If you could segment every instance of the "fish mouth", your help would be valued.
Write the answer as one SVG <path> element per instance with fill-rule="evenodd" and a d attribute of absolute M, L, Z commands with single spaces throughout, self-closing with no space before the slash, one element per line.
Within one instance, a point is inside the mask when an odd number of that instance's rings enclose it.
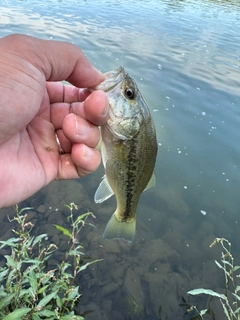
<path fill-rule="evenodd" d="M 96 87 L 94 88 L 97 90 L 102 90 L 105 92 L 112 90 L 112 89 L 120 83 L 126 78 L 128 74 L 125 71 L 122 65 L 119 68 L 113 71 L 110 71 L 104 74 L 105 78 L 105 80 Z"/>

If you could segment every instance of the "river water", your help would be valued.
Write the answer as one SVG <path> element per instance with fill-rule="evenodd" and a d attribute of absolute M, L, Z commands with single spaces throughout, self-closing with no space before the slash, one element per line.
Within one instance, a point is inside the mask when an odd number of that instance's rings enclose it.
<path fill-rule="evenodd" d="M 89 226 L 84 229 L 81 237 L 87 258 L 105 260 L 91 267 L 78 279 L 83 295 L 80 302 L 80 313 L 86 313 L 86 320 L 189 319 L 195 314 L 184 315 L 188 309 L 180 305 L 183 299 L 205 308 L 207 299 L 187 297 L 187 290 L 202 287 L 221 291 L 224 286 L 223 276 L 214 263 L 214 259 L 220 259 L 220 248 L 209 249 L 209 244 L 217 237 L 225 237 L 231 241 L 237 264 L 239 257 L 240 157 L 239 134 L 240 108 L 239 74 L 240 66 L 240 1 L 208 0 L 191 0 L 93 1 L 89 0 L 47 1 L 26 0 L 22 1 L 2 0 L 0 6 L 0 36 L 15 33 L 22 33 L 46 39 L 68 41 L 80 46 L 93 64 L 103 72 L 115 69 L 121 64 L 136 81 L 150 108 L 156 127 L 159 148 L 155 171 L 156 175 L 156 187 L 145 192 L 142 196 L 138 207 L 136 239 L 132 245 L 116 241 L 106 241 L 102 239 L 103 230 L 116 205 L 114 198 L 96 206 L 93 202 L 93 196 L 103 174 L 102 166 L 96 173 L 77 181 L 55 182 L 42 190 L 21 205 L 33 205 L 32 220 L 37 224 L 36 233 L 47 232 L 50 240 L 56 241 L 62 249 L 66 241 L 51 225 L 57 221 L 65 224 L 67 212 L 63 205 L 74 201 L 82 212 L 89 209 L 97 216 L 93 221 L 95 228 Z M 10 235 L 6 215 L 13 209 L 2 209 L 3 238 Z M 212 307 L 218 319 L 225 319 L 213 302 Z"/>

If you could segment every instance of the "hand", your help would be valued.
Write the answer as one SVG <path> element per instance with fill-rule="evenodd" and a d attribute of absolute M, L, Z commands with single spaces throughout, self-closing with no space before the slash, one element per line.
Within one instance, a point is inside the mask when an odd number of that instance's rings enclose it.
<path fill-rule="evenodd" d="M 87 90 L 77 89 L 95 86 L 104 80 L 104 76 L 93 67 L 79 48 L 68 43 L 42 40 L 22 35 L 12 35 L 0 39 L 1 60 L 0 65 L 0 207 L 10 206 L 25 199 L 55 179 L 71 179 L 80 177 L 96 170 L 101 160 L 99 152 L 95 149 L 100 137 L 98 126 L 106 122 L 108 115 L 108 103 L 105 93 L 101 91 L 96 91 L 90 94 Z M 67 86 L 57 81 L 66 80 L 75 86 Z M 59 153 L 59 146 L 56 140 L 57 135 L 64 154 Z"/>

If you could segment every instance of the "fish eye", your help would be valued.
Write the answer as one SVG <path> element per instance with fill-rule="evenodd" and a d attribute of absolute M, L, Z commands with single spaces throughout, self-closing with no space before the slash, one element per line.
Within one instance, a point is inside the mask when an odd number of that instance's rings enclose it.
<path fill-rule="evenodd" d="M 130 99 L 130 100 L 134 99 L 135 95 L 135 92 L 134 88 L 128 87 L 125 89 L 125 94 L 126 98 Z"/>

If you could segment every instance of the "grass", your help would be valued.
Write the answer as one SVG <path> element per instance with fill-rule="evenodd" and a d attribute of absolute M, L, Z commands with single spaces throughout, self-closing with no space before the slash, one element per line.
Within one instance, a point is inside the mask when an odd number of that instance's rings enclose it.
<path fill-rule="evenodd" d="M 59 230 L 68 238 L 69 248 L 65 255 L 65 259 L 53 269 L 47 268 L 47 263 L 50 257 L 58 250 L 57 246 L 53 243 L 46 245 L 44 240 L 48 234 L 43 234 L 36 236 L 32 235 L 33 224 L 27 221 L 27 213 L 30 208 L 20 209 L 16 206 L 13 220 L 17 222 L 18 230 L 13 229 L 14 237 L 4 241 L 0 241 L 0 249 L 5 248 L 9 249 L 10 253 L 4 256 L 6 261 L 4 266 L 0 268 L 0 319 L 4 320 L 27 319 L 37 320 L 44 319 L 56 319 L 67 320 L 84 319 L 84 317 L 76 313 L 77 307 L 81 294 L 79 291 L 79 287 L 75 282 L 76 276 L 90 265 L 100 260 L 93 261 L 83 265 L 81 259 L 83 246 L 77 240 L 79 233 L 86 222 L 87 217 L 93 213 L 88 212 L 79 216 L 75 219 L 73 212 L 77 210 L 77 206 L 73 203 L 67 206 L 69 210 L 69 215 L 67 218 L 71 225 L 71 231 L 59 225 L 54 226 Z"/>
<path fill-rule="evenodd" d="M 234 264 L 234 258 L 231 252 L 231 243 L 227 239 L 221 238 L 216 238 L 210 246 L 211 248 L 217 244 L 220 244 L 222 248 L 221 260 L 220 262 L 216 261 L 215 262 L 218 268 L 220 268 L 224 274 L 225 280 L 225 286 L 224 293 L 219 293 L 215 291 L 209 289 L 205 289 L 201 288 L 192 290 L 187 293 L 190 295 L 194 295 L 205 294 L 211 297 L 219 300 L 222 306 L 225 317 L 225 319 L 230 320 L 240 320 L 240 286 L 236 284 L 237 280 L 240 276 L 238 272 L 239 272 L 240 266 Z M 191 318 L 191 320 L 199 319 L 204 320 L 206 314 L 211 315 L 214 320 L 214 314 L 210 307 L 202 310 L 198 310 L 197 306 L 192 306 L 188 305 L 188 312 L 194 311 L 197 315 Z M 184 301 L 185 305 L 187 305 L 185 299 Z"/>

